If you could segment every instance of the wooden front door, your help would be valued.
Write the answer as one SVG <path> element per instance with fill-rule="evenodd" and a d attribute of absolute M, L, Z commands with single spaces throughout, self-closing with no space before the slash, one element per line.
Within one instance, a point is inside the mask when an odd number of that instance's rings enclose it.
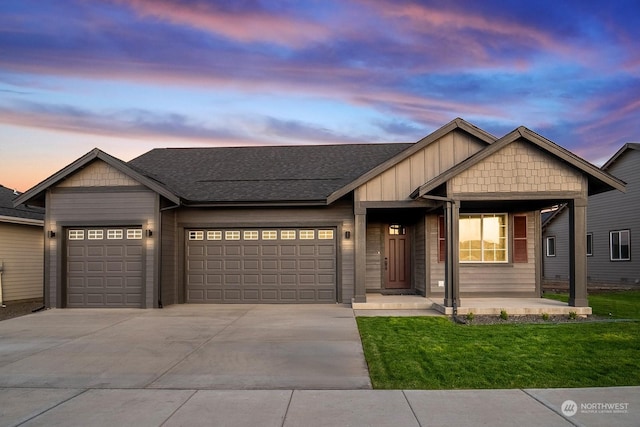
<path fill-rule="evenodd" d="M 411 289 L 410 263 L 410 256 L 411 252 L 410 243 L 410 237 L 406 226 L 398 224 L 392 224 L 386 227 L 385 238 L 385 256 L 384 260 L 385 278 L 385 289 Z"/>

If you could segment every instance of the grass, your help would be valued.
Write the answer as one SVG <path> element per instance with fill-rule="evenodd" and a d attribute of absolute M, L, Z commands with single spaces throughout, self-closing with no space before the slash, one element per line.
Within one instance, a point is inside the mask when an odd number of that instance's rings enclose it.
<path fill-rule="evenodd" d="M 593 310 L 593 314 L 599 316 L 604 316 L 619 319 L 640 319 L 640 291 L 632 290 L 630 291 L 614 291 L 602 293 L 593 293 L 588 296 L 589 304 Z M 545 293 L 543 297 L 547 298 L 567 302 L 569 297 L 566 293 L 561 294 Z"/>
<path fill-rule="evenodd" d="M 460 325 L 439 317 L 359 317 L 357 320 L 373 386 L 378 389 L 460 389 L 515 388 L 595 387 L 640 385 L 640 321 L 590 322 L 534 324 Z M 614 292 L 616 293 L 590 295 L 590 303 L 594 309 L 594 314 L 622 318 L 640 319 L 640 292 Z M 565 298 L 561 295 L 552 295 L 553 300 Z"/>

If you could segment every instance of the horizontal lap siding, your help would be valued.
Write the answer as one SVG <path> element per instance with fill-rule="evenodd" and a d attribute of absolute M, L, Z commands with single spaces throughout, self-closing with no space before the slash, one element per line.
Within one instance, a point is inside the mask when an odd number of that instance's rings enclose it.
<path fill-rule="evenodd" d="M 0 261 L 5 265 L 2 273 L 2 301 L 7 302 L 28 299 L 43 298 L 43 230 L 41 226 L 35 226 L 5 223 L 0 223 Z"/>
<path fill-rule="evenodd" d="M 57 282 L 60 277 L 64 280 L 63 274 L 66 267 L 62 264 L 62 254 L 58 246 L 64 239 L 62 226 L 80 226 L 93 224 L 100 225 L 141 225 L 152 230 L 156 229 L 155 221 L 157 208 L 157 193 L 142 188 L 134 190 L 129 187 L 123 187 L 122 191 L 109 187 L 103 189 L 97 187 L 79 189 L 75 188 L 53 189 L 48 196 L 48 206 L 45 229 L 50 230 L 55 230 L 57 234 L 57 239 L 47 239 L 49 270 L 47 289 L 50 293 L 48 301 L 49 306 L 60 307 L 59 293 L 66 284 Z M 145 307 L 154 307 L 154 289 L 155 285 L 154 262 L 154 245 L 150 243 L 145 247 L 146 255 L 144 259 L 146 276 L 145 285 Z M 62 273 L 57 269 L 63 268 Z"/>
<path fill-rule="evenodd" d="M 419 220 L 416 224 L 414 233 L 413 244 L 413 258 L 412 267 L 414 288 L 421 294 L 425 294 L 426 290 L 426 237 L 425 220 Z"/>
<path fill-rule="evenodd" d="M 548 225 L 543 232 L 542 250 L 543 266 L 543 278 L 546 280 L 569 280 L 569 213 L 567 207 L 564 211 L 557 215 Z M 555 237 L 556 255 L 552 257 L 547 256 L 547 237 Z"/>
<path fill-rule="evenodd" d="M 161 298 L 163 305 L 168 305 L 178 303 L 176 290 L 177 282 L 177 261 L 178 253 L 176 244 L 177 240 L 176 214 L 175 210 L 162 211 L 161 228 L 161 264 L 160 268 Z"/>
<path fill-rule="evenodd" d="M 367 223 L 366 266 L 366 290 L 379 291 L 382 287 L 382 267 L 381 262 L 383 242 L 382 224 L 378 223 Z"/>
<path fill-rule="evenodd" d="M 225 228 L 233 227 L 240 228 L 273 226 L 283 228 L 289 227 L 320 226 L 324 225 L 337 227 L 336 243 L 338 248 L 338 271 L 337 276 L 340 302 L 350 302 L 354 294 L 354 216 L 351 204 L 338 202 L 331 206 L 319 208 L 292 208 L 284 209 L 272 208 L 250 209 L 198 209 L 188 208 L 179 210 L 177 220 L 179 228 L 212 228 L 216 227 Z M 180 286 L 179 292 L 184 293 L 184 262 L 179 273 Z M 350 239 L 345 239 L 345 231 L 351 231 Z"/>

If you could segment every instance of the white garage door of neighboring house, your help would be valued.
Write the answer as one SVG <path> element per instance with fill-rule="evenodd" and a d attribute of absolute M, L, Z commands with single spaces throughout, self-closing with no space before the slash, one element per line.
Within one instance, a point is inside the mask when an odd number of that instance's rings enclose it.
<path fill-rule="evenodd" d="M 331 228 L 298 228 L 294 229 L 274 228 L 236 229 L 198 229 L 186 230 L 186 303 L 336 303 L 336 230 Z"/>
<path fill-rule="evenodd" d="M 71 227 L 66 230 L 66 307 L 141 307 L 143 288 L 143 235 L 141 227 Z"/>

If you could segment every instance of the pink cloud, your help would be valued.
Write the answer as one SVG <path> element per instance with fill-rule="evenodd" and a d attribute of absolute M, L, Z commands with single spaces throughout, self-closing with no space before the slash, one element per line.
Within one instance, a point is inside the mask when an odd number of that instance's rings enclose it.
<path fill-rule="evenodd" d="M 239 42 L 269 42 L 291 47 L 298 47 L 330 37 L 331 33 L 329 28 L 307 19 L 295 18 L 283 15 L 278 15 L 255 9 L 234 13 L 216 8 L 212 2 L 181 3 L 170 0 L 117 0 L 121 3 L 127 4 L 142 16 L 150 16 L 180 25 L 187 25 L 193 28 L 220 35 Z"/>

